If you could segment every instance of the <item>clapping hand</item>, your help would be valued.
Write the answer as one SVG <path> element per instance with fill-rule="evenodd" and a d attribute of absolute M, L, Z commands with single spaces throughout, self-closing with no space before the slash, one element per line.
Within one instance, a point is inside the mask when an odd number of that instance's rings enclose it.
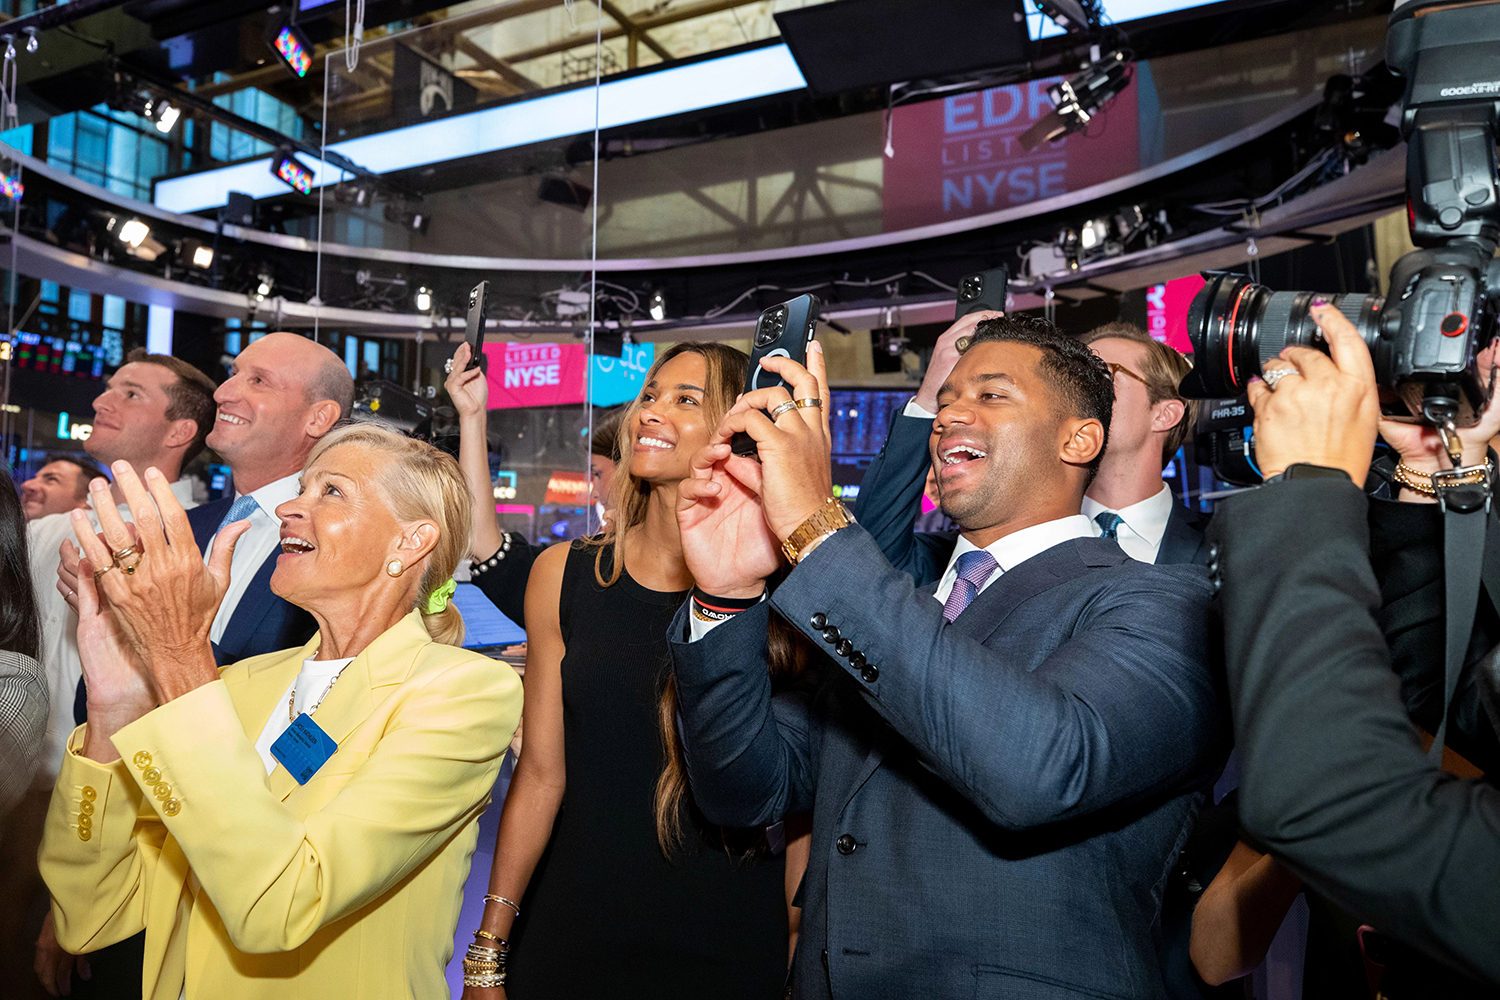
<path fill-rule="evenodd" d="M 83 511 L 73 511 L 73 525 L 84 555 L 79 574 L 80 634 L 84 609 L 107 607 L 125 639 L 149 670 L 161 702 L 169 701 L 219 677 L 209 639 L 212 623 L 228 586 L 233 549 L 250 522 L 238 521 L 220 529 L 208 565 L 203 562 L 185 512 L 164 477 L 155 467 L 147 469 L 144 484 L 127 462 L 113 464 L 116 481 L 126 498 L 136 528 L 132 535 L 108 495 L 108 485 L 100 478 L 90 485 L 101 530 L 96 536 Z"/>

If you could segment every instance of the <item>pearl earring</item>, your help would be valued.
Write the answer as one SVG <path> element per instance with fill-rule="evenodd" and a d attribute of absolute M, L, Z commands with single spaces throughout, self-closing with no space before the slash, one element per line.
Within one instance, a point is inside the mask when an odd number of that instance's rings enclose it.
<path fill-rule="evenodd" d="M 404 565 L 400 559 L 393 559 L 386 565 L 386 571 L 389 576 L 393 577 L 399 577 L 404 570 Z"/>

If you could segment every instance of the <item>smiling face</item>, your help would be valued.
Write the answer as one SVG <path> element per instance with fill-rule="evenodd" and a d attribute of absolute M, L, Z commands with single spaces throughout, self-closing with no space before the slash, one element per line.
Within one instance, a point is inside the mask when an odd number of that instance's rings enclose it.
<path fill-rule="evenodd" d="M 1100 422 L 1070 415 L 1061 394 L 1041 370 L 1042 349 L 1013 341 L 976 342 L 961 358 L 938 394 L 938 411 L 929 443 L 942 510 L 966 531 L 978 531 L 1028 518 L 1028 512 L 1042 508 L 1053 517 L 1078 512 L 1089 463 L 1103 445 Z"/>
<path fill-rule="evenodd" d="M 707 363 L 701 354 L 686 351 L 665 361 L 647 382 L 636 406 L 628 417 L 625 443 L 630 449 L 630 473 L 632 477 L 653 484 L 677 482 L 688 477 L 692 455 L 707 444 L 715 428 L 715 422 L 706 410 Z"/>
<path fill-rule="evenodd" d="M 43 466 L 34 477 L 24 482 L 21 487 L 21 500 L 25 518 L 29 520 L 86 506 L 89 477 L 78 465 L 68 461 L 52 461 Z"/>
<path fill-rule="evenodd" d="M 106 465 L 122 459 L 138 466 L 162 453 L 164 442 L 177 440 L 187 430 L 183 444 L 192 438 L 195 427 L 191 421 L 171 421 L 166 416 L 172 402 L 168 390 L 177 380 L 177 375 L 167 368 L 153 363 L 133 362 L 121 366 L 109 380 L 106 389 L 94 402 L 95 415 L 92 432 L 84 444 L 85 451 L 96 460 Z"/>
<path fill-rule="evenodd" d="M 272 591 L 297 606 L 313 611 L 337 605 L 349 597 L 376 587 L 390 587 L 394 582 L 385 571 L 391 558 L 402 558 L 410 586 L 421 578 L 422 562 L 403 554 L 401 537 L 412 529 L 397 520 L 380 488 L 380 470 L 391 457 L 363 444 L 352 443 L 329 448 L 303 472 L 300 495 L 278 507 L 275 514 L 282 520 L 281 549 L 270 583 Z"/>
<path fill-rule="evenodd" d="M 237 480 L 243 470 L 266 471 L 256 479 L 278 478 L 299 468 L 315 440 L 337 419 L 338 413 L 325 420 L 319 409 L 326 404 L 314 397 L 310 382 L 328 350 L 302 337 L 285 333 L 272 333 L 247 346 L 234 360 L 231 378 L 215 391 L 216 420 L 206 442 L 236 470 Z"/>

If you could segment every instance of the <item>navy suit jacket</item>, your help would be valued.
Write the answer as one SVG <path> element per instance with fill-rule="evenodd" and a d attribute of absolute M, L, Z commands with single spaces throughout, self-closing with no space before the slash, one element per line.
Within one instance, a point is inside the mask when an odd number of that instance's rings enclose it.
<path fill-rule="evenodd" d="M 218 643 L 214 643 L 214 654 L 219 665 L 224 666 L 252 656 L 301 646 L 317 631 L 316 623 L 309 613 L 277 596 L 270 590 L 270 577 L 274 571 L 279 550 L 274 550 L 258 569 L 240 599 Z M 233 498 L 229 497 L 191 509 L 187 513 L 199 551 L 206 551 L 209 542 L 232 506 Z"/>
<path fill-rule="evenodd" d="M 914 534 L 913 528 L 921 508 L 920 503 L 931 461 L 928 447 L 932 421 L 898 414 L 893 419 L 885 445 L 864 474 L 854 511 L 856 517 L 870 532 L 895 567 L 909 573 L 918 584 L 938 580 L 945 571 L 955 533 Z M 1179 503 L 1174 503 L 1156 559 L 1156 564 L 1207 563 L 1208 553 L 1205 535 L 1207 519 Z"/>
<path fill-rule="evenodd" d="M 804 914 L 793 974 L 797 997 L 923 998 L 1161 998 L 1164 994 L 1152 936 L 1162 888 L 1201 796 L 1227 753 L 1226 703 L 1208 661 L 1209 579 L 1200 567 L 1155 567 L 1131 561 L 1111 539 L 1079 539 L 1060 544 L 1004 573 L 950 626 L 933 594 L 890 565 L 869 533 L 857 525 L 836 532 L 786 578 L 772 598 L 688 643 L 686 609 L 676 617 L 670 638 L 686 761 L 695 802 L 709 821 L 750 828 L 808 808 L 814 811 L 811 856 L 799 895 Z M 772 608 L 823 652 L 812 665 L 823 679 L 816 692 L 773 694 L 766 664 L 766 633 Z"/>

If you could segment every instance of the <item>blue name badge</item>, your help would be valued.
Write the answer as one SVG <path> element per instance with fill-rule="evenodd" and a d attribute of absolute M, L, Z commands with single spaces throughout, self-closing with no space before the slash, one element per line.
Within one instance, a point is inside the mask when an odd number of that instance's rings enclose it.
<path fill-rule="evenodd" d="M 338 749 L 338 745 L 306 713 L 301 713 L 283 734 L 269 748 L 273 756 L 295 779 L 299 785 L 304 785 Z"/>

